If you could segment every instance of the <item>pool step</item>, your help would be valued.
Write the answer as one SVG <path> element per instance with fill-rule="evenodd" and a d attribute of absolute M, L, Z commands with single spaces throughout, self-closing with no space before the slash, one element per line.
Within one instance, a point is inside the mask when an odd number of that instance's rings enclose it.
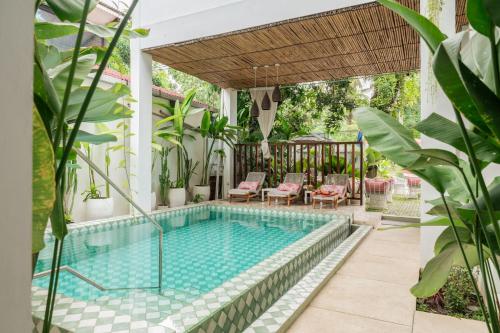
<path fill-rule="evenodd" d="M 161 295 L 154 291 L 138 290 L 130 290 L 127 295 L 117 298 L 112 298 L 108 296 L 100 297 L 94 301 L 97 305 L 124 315 L 130 316 L 135 320 L 144 320 L 153 323 L 158 323 L 173 313 L 179 310 L 196 298 L 192 293 L 175 290 L 164 290 Z"/>

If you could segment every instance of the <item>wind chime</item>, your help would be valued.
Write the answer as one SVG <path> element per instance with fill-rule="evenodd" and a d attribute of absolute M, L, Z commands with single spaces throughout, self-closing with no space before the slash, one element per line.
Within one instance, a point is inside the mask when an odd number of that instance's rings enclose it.
<path fill-rule="evenodd" d="M 254 98 L 251 109 L 251 116 L 254 118 L 258 118 L 259 116 L 259 108 L 257 104 L 256 98 L 254 96 Z M 254 88 L 256 88 L 256 84 L 257 70 L 258 67 L 253 67 L 254 71 Z"/>

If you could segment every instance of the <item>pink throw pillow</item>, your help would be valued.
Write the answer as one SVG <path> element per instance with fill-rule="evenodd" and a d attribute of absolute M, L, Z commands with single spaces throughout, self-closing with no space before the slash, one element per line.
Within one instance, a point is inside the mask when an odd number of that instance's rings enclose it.
<path fill-rule="evenodd" d="M 346 190 L 346 186 L 338 185 L 333 185 L 334 189 L 334 190 L 337 194 L 341 195 L 345 194 Z"/>
<path fill-rule="evenodd" d="M 389 186 L 389 182 L 384 180 L 368 179 L 365 180 L 365 185 L 367 193 L 385 193 Z"/>
<path fill-rule="evenodd" d="M 420 178 L 416 177 L 410 177 L 407 179 L 408 185 L 409 186 L 413 187 L 417 186 L 420 186 L 421 182 Z"/>
<path fill-rule="evenodd" d="M 258 187 L 259 183 L 260 182 L 254 181 L 244 181 L 239 184 L 238 189 L 245 190 L 247 190 L 256 191 Z"/>
<path fill-rule="evenodd" d="M 300 187 L 298 184 L 290 183 L 282 183 L 284 184 L 280 184 L 277 189 L 280 191 L 289 192 L 298 192 Z"/>
<path fill-rule="evenodd" d="M 320 188 L 320 192 L 323 193 L 332 193 L 336 192 L 336 190 L 335 185 L 322 185 Z"/>

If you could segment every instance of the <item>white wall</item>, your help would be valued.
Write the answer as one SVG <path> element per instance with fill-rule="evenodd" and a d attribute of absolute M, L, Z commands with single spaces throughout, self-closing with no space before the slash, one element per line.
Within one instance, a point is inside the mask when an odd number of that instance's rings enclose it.
<path fill-rule="evenodd" d="M 421 82 L 420 86 L 421 92 L 421 117 L 424 119 L 434 112 L 435 112 L 449 119 L 455 119 L 454 113 L 450 102 L 436 81 L 430 65 L 430 60 L 431 54 L 425 42 L 421 40 L 420 46 L 421 56 Z M 422 267 L 434 256 L 433 251 L 435 241 L 445 227 L 422 227 L 420 233 L 420 239 L 421 265 Z M 443 5 L 439 20 L 440 29 L 447 34 L 452 36 L 455 32 L 455 1 L 445 1 Z M 424 201 L 431 200 L 439 197 L 439 193 L 427 183 L 423 182 L 422 187 L 422 194 L 421 215 L 424 222 L 429 220 L 433 217 L 425 214 L 432 206 Z M 449 150 L 459 154 L 455 149 L 441 142 L 422 135 L 422 148 L 437 148 Z M 428 17 L 428 4 L 431 0 L 422 0 L 420 3 L 421 13 Z"/>
<path fill-rule="evenodd" d="M 138 25 L 151 29 L 149 36 L 140 40 L 142 49 L 155 47 L 167 44 L 180 42 L 252 27 L 323 12 L 370 2 L 366 0 L 317 0 L 313 1 L 291 0 L 195 0 L 181 2 L 172 0 L 143 0 L 138 3 L 139 9 L 136 19 Z"/>
<path fill-rule="evenodd" d="M 135 176 L 131 174 L 130 163 L 130 155 L 124 156 L 122 150 L 110 153 L 111 164 L 110 169 L 110 176 L 111 180 L 127 193 L 130 193 L 127 172 L 133 181 Z M 82 160 L 78 158 L 78 164 L 82 167 L 78 171 L 78 184 L 72 216 L 75 222 L 86 221 L 85 206 L 82 194 L 89 186 L 89 172 L 88 165 Z M 202 142 L 199 135 L 195 135 L 196 140 L 185 139 L 186 148 L 194 163 L 199 162 L 199 165 L 196 170 L 197 174 L 192 176 L 190 186 L 198 185 L 201 180 L 202 150 Z M 130 149 L 130 138 L 123 138 L 120 133 L 118 136 L 118 141 L 109 144 L 95 145 L 92 146 L 92 159 L 103 171 L 105 167 L 104 162 L 105 151 L 109 145 L 114 145 L 123 144 Z M 111 187 L 111 196 L 114 200 L 114 216 L 126 215 L 130 213 L 130 208 L 128 202 Z M 159 170 L 158 163 L 152 173 L 152 190 L 156 192 L 157 200 L 159 200 L 159 182 L 158 180 Z M 203 113 L 200 113 L 186 118 L 186 123 L 193 127 L 199 127 Z M 100 87 L 107 89 L 113 84 L 121 81 L 105 75 L 101 80 Z M 176 168 L 175 154 L 172 152 L 169 157 L 169 167 L 173 179 L 175 178 Z M 85 123 L 82 126 L 82 130 L 92 133 L 97 133 L 96 125 Z M 102 194 L 105 194 L 104 180 L 97 174 L 95 174 L 97 184 Z M 116 129 L 120 131 L 116 126 L 121 121 L 116 121 L 105 124 L 112 130 Z M 153 113 L 159 114 L 160 107 L 153 103 Z M 126 161 L 128 171 L 119 166 L 122 160 Z M 160 118 L 153 115 L 152 127 L 154 132 L 155 122 Z M 126 120 L 126 124 L 130 127 L 130 120 Z"/>
<path fill-rule="evenodd" d="M 32 176 L 31 172 L 32 141 L 31 132 L 32 106 L 33 32 L 34 1 L 0 1 L 0 8 L 0 85 L 0 134 L 0 152 L 1 156 L 0 171 L 0 210 L 2 214 L 0 221 L 0 265 L 1 269 L 0 280 L 0 332 L 30 332 L 32 327 L 31 320 L 31 296 L 30 292 L 31 280 L 31 191 Z"/>

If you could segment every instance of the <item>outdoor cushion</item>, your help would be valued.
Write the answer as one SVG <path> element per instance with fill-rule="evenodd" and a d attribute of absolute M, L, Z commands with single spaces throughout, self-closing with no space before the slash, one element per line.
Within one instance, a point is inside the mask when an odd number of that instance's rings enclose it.
<path fill-rule="evenodd" d="M 256 191 L 259 185 L 259 182 L 255 181 L 244 181 L 239 184 L 238 189 L 243 190 L 245 190 Z"/>
<path fill-rule="evenodd" d="M 286 192 L 290 192 L 297 193 L 299 190 L 300 189 L 300 185 L 299 184 L 291 183 L 282 183 L 284 184 L 280 184 L 277 189 L 279 191 Z"/>
<path fill-rule="evenodd" d="M 247 195 L 253 192 L 255 192 L 254 191 L 238 189 L 230 189 L 229 192 L 229 194 L 234 195 Z"/>
<path fill-rule="evenodd" d="M 408 177 L 407 182 L 408 182 L 408 186 L 420 186 L 421 182 L 420 178 L 416 177 L 412 176 L 414 177 Z"/>
<path fill-rule="evenodd" d="M 366 179 L 365 182 L 366 192 L 369 193 L 385 193 L 389 187 L 389 182 L 385 180 L 381 179 Z"/>

